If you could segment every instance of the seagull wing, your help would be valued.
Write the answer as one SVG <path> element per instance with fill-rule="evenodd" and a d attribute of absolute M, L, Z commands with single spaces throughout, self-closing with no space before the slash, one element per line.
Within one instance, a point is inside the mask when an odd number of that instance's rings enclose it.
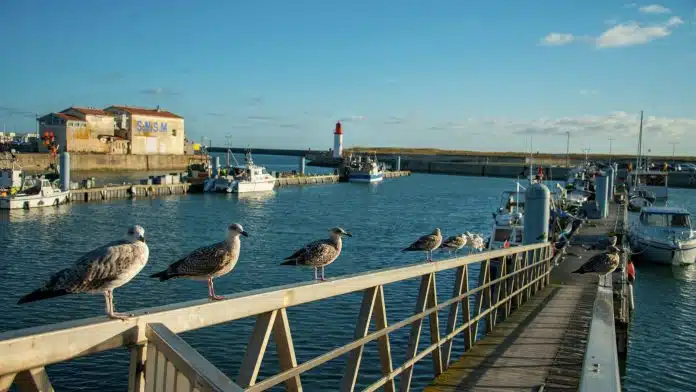
<path fill-rule="evenodd" d="M 428 234 L 430 235 L 425 235 L 421 237 L 407 248 L 403 250 L 405 251 L 425 250 L 433 248 L 438 242 L 438 237 L 433 234 Z"/>
<path fill-rule="evenodd" d="M 224 267 L 228 251 L 225 242 L 221 242 L 210 245 L 201 247 L 193 251 L 181 259 L 170 265 L 166 271 L 166 275 L 170 278 L 172 277 L 203 276 L 213 274 Z"/>
<path fill-rule="evenodd" d="M 68 293 L 75 293 L 86 292 L 99 289 L 105 285 L 117 279 L 136 262 L 140 262 L 139 258 L 146 256 L 133 244 L 125 241 L 116 241 L 90 251 L 77 260 L 73 266 L 62 270 L 52 275 L 40 291 L 64 291 Z"/>

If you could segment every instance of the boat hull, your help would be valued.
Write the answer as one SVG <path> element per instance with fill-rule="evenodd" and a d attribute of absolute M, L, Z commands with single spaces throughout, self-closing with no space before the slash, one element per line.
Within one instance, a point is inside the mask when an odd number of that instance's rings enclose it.
<path fill-rule="evenodd" d="M 640 261 L 668 265 L 690 265 L 696 263 L 696 240 L 683 242 L 681 247 L 676 247 L 661 243 L 647 240 L 640 238 L 631 238 L 631 245 L 634 252 L 631 258 Z"/>
<path fill-rule="evenodd" d="M 268 180 L 270 181 L 254 182 L 238 182 L 234 188 L 234 192 L 237 193 L 264 192 L 268 192 L 273 190 L 275 186 L 275 180 Z"/>
<path fill-rule="evenodd" d="M 351 173 L 349 176 L 349 182 L 366 183 L 374 183 L 383 181 L 384 177 L 384 173 L 380 172 L 375 174 L 356 172 L 358 173 Z"/>
<path fill-rule="evenodd" d="M 9 209 L 29 209 L 60 205 L 68 203 L 70 200 L 70 194 L 69 190 L 64 192 L 59 192 L 48 196 L 36 195 L 26 196 L 4 197 L 0 198 L 0 209 L 8 210 Z"/>

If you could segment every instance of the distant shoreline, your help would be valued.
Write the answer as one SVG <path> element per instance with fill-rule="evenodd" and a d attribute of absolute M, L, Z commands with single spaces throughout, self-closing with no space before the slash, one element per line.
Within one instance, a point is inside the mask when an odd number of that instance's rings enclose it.
<path fill-rule="evenodd" d="M 529 156 L 529 153 L 519 152 L 491 152 L 460 150 L 455 150 L 428 148 L 377 147 L 360 147 L 345 148 L 345 152 L 386 154 L 407 155 L 464 156 L 491 157 L 501 156 L 516 158 L 524 158 Z M 636 159 L 635 154 L 588 154 L 589 158 L 602 160 L 611 158 L 615 160 Z M 651 160 L 682 161 L 696 161 L 696 156 L 676 156 L 648 155 Z M 549 158 L 566 159 L 566 154 L 542 153 L 534 154 L 534 158 Z M 569 158 L 575 160 L 585 158 L 585 154 L 569 153 Z"/>

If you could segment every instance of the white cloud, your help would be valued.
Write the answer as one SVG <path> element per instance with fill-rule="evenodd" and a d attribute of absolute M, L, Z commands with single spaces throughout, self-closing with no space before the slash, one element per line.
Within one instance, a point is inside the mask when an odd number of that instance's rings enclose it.
<path fill-rule="evenodd" d="M 542 134 L 550 136 L 565 134 L 566 131 L 589 136 L 606 136 L 610 135 L 631 137 L 638 134 L 639 126 L 639 115 L 621 111 L 617 111 L 606 115 L 594 115 L 554 118 L 542 118 L 534 120 L 518 120 L 503 118 L 481 119 L 470 118 L 462 121 L 444 123 L 429 128 L 433 130 L 453 130 L 474 131 L 484 129 L 497 130 L 498 132 L 505 131 L 515 134 Z M 663 137 L 678 137 L 691 132 L 696 133 L 696 119 L 646 116 L 643 124 L 644 134 Z"/>
<path fill-rule="evenodd" d="M 643 6 L 639 8 L 639 11 L 643 13 L 650 14 L 664 14 L 669 13 L 672 11 L 671 10 L 661 5 L 657 4 L 650 4 L 652 5 Z"/>
<path fill-rule="evenodd" d="M 600 92 L 597 90 L 590 90 L 584 89 L 579 91 L 579 93 L 582 95 L 596 95 Z"/>
<path fill-rule="evenodd" d="M 549 46 L 559 46 L 566 45 L 573 42 L 575 38 L 572 34 L 562 33 L 554 33 L 549 34 L 541 40 L 541 44 Z"/>
<path fill-rule="evenodd" d="M 670 36 L 673 30 L 685 22 L 678 16 L 671 16 L 666 22 L 659 24 L 642 25 L 634 21 L 614 25 L 596 37 L 578 36 L 568 33 L 552 33 L 543 38 L 541 42 L 548 46 L 557 46 L 566 45 L 573 42 L 593 42 L 597 48 L 608 48 L 623 47 L 644 44 Z"/>
<path fill-rule="evenodd" d="M 609 48 L 629 46 L 645 44 L 655 40 L 661 39 L 671 35 L 673 29 L 684 23 L 678 15 L 670 18 L 667 22 L 660 24 L 642 26 L 636 22 L 632 22 L 624 24 L 619 24 L 607 30 L 596 39 L 596 46 L 600 48 Z"/>

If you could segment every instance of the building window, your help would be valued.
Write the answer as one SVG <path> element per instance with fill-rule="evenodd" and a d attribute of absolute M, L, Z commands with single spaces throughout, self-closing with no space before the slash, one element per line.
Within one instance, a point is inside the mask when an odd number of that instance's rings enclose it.
<path fill-rule="evenodd" d="M 177 131 L 176 129 L 172 129 L 172 136 L 175 137 L 177 136 Z"/>

